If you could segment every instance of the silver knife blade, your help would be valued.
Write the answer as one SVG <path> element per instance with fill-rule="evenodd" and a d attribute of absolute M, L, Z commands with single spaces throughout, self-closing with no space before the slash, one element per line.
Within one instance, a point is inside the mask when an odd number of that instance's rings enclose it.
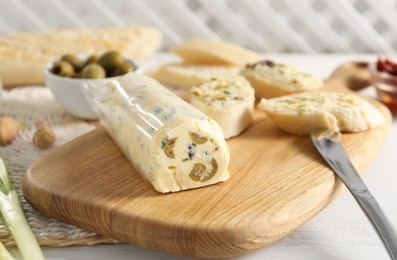
<path fill-rule="evenodd" d="M 329 138 L 325 136 L 318 135 L 318 131 L 314 130 L 312 133 L 311 138 L 313 143 L 318 151 L 333 171 L 342 181 L 351 193 L 359 205 L 370 221 L 386 248 L 392 260 L 397 259 L 397 234 L 393 226 L 375 199 L 369 191 L 362 179 L 357 172 L 341 143 L 337 140 Z"/>

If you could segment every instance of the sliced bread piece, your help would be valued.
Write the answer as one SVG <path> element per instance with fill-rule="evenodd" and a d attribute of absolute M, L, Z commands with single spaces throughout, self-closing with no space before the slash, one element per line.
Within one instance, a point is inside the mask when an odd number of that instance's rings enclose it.
<path fill-rule="evenodd" d="M 181 88 L 189 88 L 200 84 L 215 77 L 219 77 L 236 76 L 239 74 L 239 67 L 230 65 L 199 65 L 177 64 L 170 64 L 162 67 L 152 75 L 156 79 L 161 82 L 168 85 Z"/>
<path fill-rule="evenodd" d="M 310 75 L 295 67 L 281 63 L 277 63 L 269 60 L 265 60 L 256 63 L 247 65 L 241 72 L 241 74 L 248 79 L 255 90 L 256 97 L 261 98 L 271 98 L 302 92 L 316 90 L 320 88 L 324 85 L 322 80 Z"/>
<path fill-rule="evenodd" d="M 199 86 L 192 88 L 191 93 L 192 93 L 190 103 L 195 107 L 217 122 L 221 126 L 224 135 L 226 139 L 239 135 L 243 130 L 247 128 L 252 121 L 252 115 L 255 101 L 254 90 L 246 79 L 240 76 L 240 77 L 219 78 L 215 78 Z"/>
<path fill-rule="evenodd" d="M 301 135 L 310 135 L 313 129 L 328 129 L 337 132 L 356 132 L 363 131 L 377 127 L 383 124 L 384 120 L 383 115 L 372 105 L 367 101 L 354 94 L 330 92 L 305 92 L 307 93 L 294 94 L 287 96 L 269 99 L 262 99 L 258 105 L 259 108 L 265 112 L 280 129 L 290 133 Z"/>
<path fill-rule="evenodd" d="M 173 49 L 171 51 L 180 56 L 184 59 L 186 63 L 220 64 L 225 64 L 243 66 L 249 63 L 255 62 L 260 60 L 260 56 L 256 53 L 252 51 L 230 43 L 218 40 L 207 39 L 199 38 L 194 38 L 189 40 L 188 40 L 181 45 Z"/>

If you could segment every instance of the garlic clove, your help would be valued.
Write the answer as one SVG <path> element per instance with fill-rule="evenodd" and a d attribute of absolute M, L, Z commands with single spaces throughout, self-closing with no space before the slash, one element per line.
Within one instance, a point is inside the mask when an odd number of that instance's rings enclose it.
<path fill-rule="evenodd" d="M 46 149 L 50 147 L 54 144 L 56 140 L 56 136 L 52 129 L 42 120 L 38 120 L 36 123 L 36 127 L 37 129 L 33 137 L 32 142 L 35 146 L 41 149 Z"/>
<path fill-rule="evenodd" d="M 3 116 L 5 117 L 0 118 L 0 145 L 7 145 L 11 143 L 17 136 L 20 129 L 20 125 L 13 117 L 7 116 Z"/>

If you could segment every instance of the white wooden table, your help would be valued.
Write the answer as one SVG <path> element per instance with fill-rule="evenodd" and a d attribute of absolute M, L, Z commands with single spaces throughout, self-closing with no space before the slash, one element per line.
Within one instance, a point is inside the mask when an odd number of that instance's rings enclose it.
<path fill-rule="evenodd" d="M 389 259 L 387 254 L 373 229 L 349 192 L 346 191 L 314 218 L 302 227 L 287 237 L 271 246 L 246 255 L 234 258 L 239 260 L 280 259 L 303 259 L 308 260 L 312 259 L 333 260 L 337 259 L 354 260 Z M 363 177 L 365 182 L 392 222 L 397 227 L 397 135 L 397 119 L 395 115 L 386 143 L 376 158 L 366 170 Z M 175 260 L 186 259 L 195 259 L 142 248 L 132 245 L 121 244 L 117 245 L 108 245 L 56 248 L 44 248 L 47 259 L 138 259 L 144 260 L 153 259 Z M 325 78 L 342 62 L 354 60 L 363 60 L 374 61 L 377 57 L 373 55 L 315 55 L 311 56 L 297 55 L 272 55 L 268 58 L 299 66 L 314 74 Z M 375 97 L 375 91 L 371 88 L 363 91 L 364 95 Z"/>

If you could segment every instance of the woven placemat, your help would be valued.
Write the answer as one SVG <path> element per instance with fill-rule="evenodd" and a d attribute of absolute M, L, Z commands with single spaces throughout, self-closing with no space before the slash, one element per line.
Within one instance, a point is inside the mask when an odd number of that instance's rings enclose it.
<path fill-rule="evenodd" d="M 27 219 L 40 245 L 59 247 L 73 245 L 90 245 L 102 243 L 117 243 L 117 241 L 60 221 L 46 216 L 33 208 L 27 203 L 22 194 L 21 185 L 22 178 L 31 164 L 52 150 L 77 137 L 93 129 L 93 125 L 69 115 L 55 102 L 49 89 L 44 87 L 27 87 L 25 88 L 18 88 L 7 91 L 3 91 L 0 101 L 0 116 L 8 115 L 13 117 L 23 125 L 15 141 L 11 144 L 5 147 L 0 146 L 0 156 L 4 159 L 9 171 L 11 180 L 17 191 L 20 198 Z M 32 140 L 35 130 L 34 122 L 39 118 L 43 119 L 54 131 L 58 139 L 52 148 L 41 150 L 32 145 Z M 9 246 L 16 245 L 4 222 L 0 216 L 0 240 L 4 245 Z"/>

